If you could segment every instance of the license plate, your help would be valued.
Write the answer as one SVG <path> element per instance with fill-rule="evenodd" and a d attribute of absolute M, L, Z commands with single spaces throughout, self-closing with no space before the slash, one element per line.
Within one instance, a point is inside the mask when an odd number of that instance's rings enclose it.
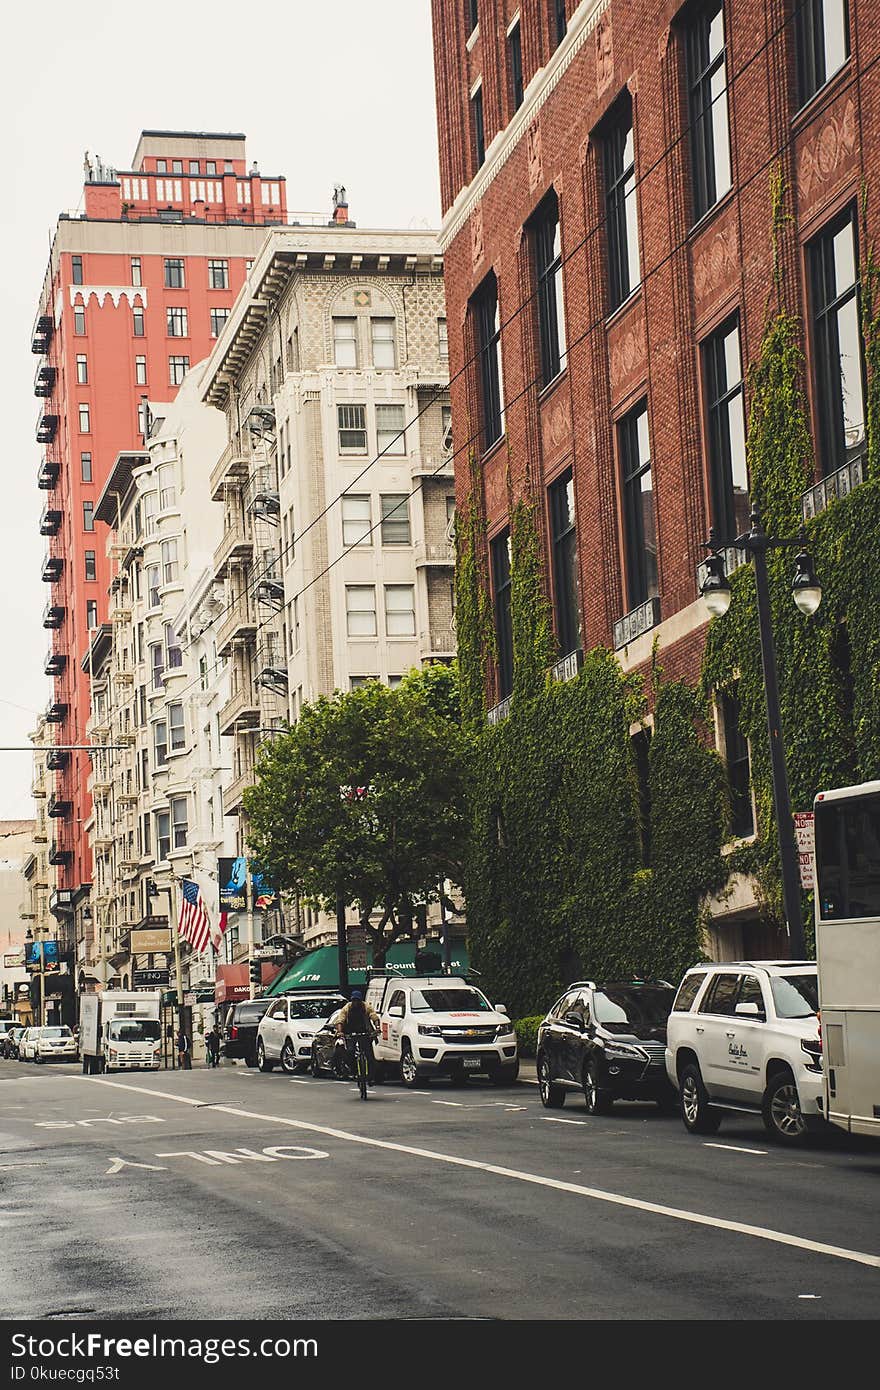
<path fill-rule="evenodd" d="M 482 1064 L 480 1058 L 465 1058 L 463 1061 L 463 1067 L 467 1070 L 479 1070 Z"/>

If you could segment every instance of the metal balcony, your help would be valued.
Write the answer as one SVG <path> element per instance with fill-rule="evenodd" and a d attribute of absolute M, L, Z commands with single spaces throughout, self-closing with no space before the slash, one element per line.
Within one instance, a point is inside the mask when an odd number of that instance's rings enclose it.
<path fill-rule="evenodd" d="M 44 558 L 41 576 L 43 582 L 50 583 L 55 583 L 60 579 L 64 565 L 64 557 L 47 554 Z"/>
<path fill-rule="evenodd" d="M 48 349 L 54 330 L 54 318 L 50 315 L 38 314 L 35 320 L 32 331 L 32 353 L 40 355 L 44 355 Z"/>
<path fill-rule="evenodd" d="M 54 440 L 58 429 L 59 417 L 54 414 L 42 414 L 38 419 L 36 431 L 36 442 L 40 444 L 51 444 Z"/>
<path fill-rule="evenodd" d="M 275 426 L 275 412 L 271 406 L 260 404 L 254 404 L 248 413 L 245 424 L 250 433 L 261 438 L 270 433 L 274 432 Z"/>
<path fill-rule="evenodd" d="M 550 679 L 561 682 L 566 682 L 577 678 L 583 662 L 583 651 L 579 647 L 561 658 L 550 667 Z"/>
<path fill-rule="evenodd" d="M 265 466 L 257 469 L 249 480 L 246 492 L 246 507 L 250 514 L 277 525 L 280 519 L 280 497 L 275 469 Z"/>
<path fill-rule="evenodd" d="M 59 629 L 63 623 L 66 612 L 66 606 L 49 601 L 44 608 L 42 625 L 47 629 Z"/>
<path fill-rule="evenodd" d="M 44 673 L 49 676 L 56 676 L 61 675 L 66 667 L 68 660 L 68 656 L 66 652 L 50 649 L 47 653 L 44 664 Z"/>
<path fill-rule="evenodd" d="M 824 478 L 805 492 L 802 497 L 802 514 L 805 521 L 821 513 L 834 500 L 845 497 L 865 479 L 865 456 L 858 454 L 846 462 L 840 469 Z"/>
<path fill-rule="evenodd" d="M 70 755 L 69 750 L 65 749 L 53 748 L 47 753 L 46 765 L 48 770 L 57 771 L 65 769 L 69 761 Z"/>
<path fill-rule="evenodd" d="M 249 767 L 231 780 L 229 784 L 223 789 L 223 808 L 226 815 L 238 814 L 242 808 L 243 802 L 243 794 L 250 786 L 254 785 L 255 777 L 254 767 Z"/>
<path fill-rule="evenodd" d="M 72 808 L 71 801 L 55 793 L 49 799 L 47 805 L 47 813 L 50 818 L 67 818 Z"/>
<path fill-rule="evenodd" d="M 47 503 L 41 515 L 39 528 L 41 536 L 52 537 L 58 534 L 62 520 L 62 511 L 50 508 Z"/>
<path fill-rule="evenodd" d="M 241 484 L 247 477 L 249 470 L 249 457 L 238 440 L 232 440 L 227 445 L 210 475 L 209 483 L 212 501 L 223 502 L 225 486 L 229 484 Z"/>
<path fill-rule="evenodd" d="M 254 542 L 250 518 L 246 523 L 236 512 L 226 517 L 224 534 L 214 554 L 214 577 L 220 579 L 226 578 L 230 562 L 244 563 L 253 560 Z"/>
<path fill-rule="evenodd" d="M 47 365 L 39 366 L 35 375 L 33 386 L 34 395 L 40 398 L 48 398 L 54 388 L 57 376 L 56 367 Z"/>
<path fill-rule="evenodd" d="M 68 863 L 72 857 L 72 850 L 65 840 L 58 839 L 52 841 L 49 849 L 48 856 L 49 863 L 56 865 L 62 865 Z"/>
<path fill-rule="evenodd" d="M 257 630 L 257 622 L 246 593 L 233 603 L 217 631 L 217 654 L 221 657 L 227 657 L 234 641 L 253 639 Z"/>
<path fill-rule="evenodd" d="M 259 725 L 259 703 L 257 695 L 248 682 L 244 682 L 241 686 L 220 709 L 218 717 L 219 721 L 219 730 L 222 735 L 233 733 L 236 728 L 251 728 Z"/>
<path fill-rule="evenodd" d="M 58 701 L 53 701 L 48 706 L 45 715 L 45 721 L 48 723 L 60 723 L 67 717 L 69 706 L 66 702 Z"/>
<path fill-rule="evenodd" d="M 456 636 L 453 630 L 443 630 L 435 629 L 425 633 L 419 633 L 419 648 L 421 659 L 432 658 L 436 659 L 453 658 L 456 654 Z"/>
<path fill-rule="evenodd" d="M 257 602 L 269 607 L 276 611 L 280 612 L 284 602 L 284 589 L 283 582 L 277 569 L 272 569 L 268 573 L 264 573 L 255 586 L 255 595 Z"/>
<path fill-rule="evenodd" d="M 44 458 L 40 464 L 37 477 L 37 485 L 40 490 L 49 491 L 53 489 L 57 483 L 60 471 L 60 461 L 56 459 Z"/>
<path fill-rule="evenodd" d="M 414 548 L 415 563 L 417 568 L 432 567 L 453 567 L 455 563 L 455 546 L 446 540 L 442 542 L 430 543 L 423 541 L 416 542 Z"/>
<path fill-rule="evenodd" d="M 660 601 L 658 597 L 650 597 L 613 624 L 613 650 L 619 650 L 659 624 L 661 619 L 660 608 Z"/>
<path fill-rule="evenodd" d="M 280 638 L 272 636 L 265 639 L 258 647 L 254 671 L 257 684 L 276 693 L 286 693 L 288 688 L 288 674 L 284 651 Z"/>

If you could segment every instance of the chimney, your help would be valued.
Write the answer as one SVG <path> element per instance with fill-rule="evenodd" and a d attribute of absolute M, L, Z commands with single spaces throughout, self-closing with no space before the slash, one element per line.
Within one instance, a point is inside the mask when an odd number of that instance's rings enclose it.
<path fill-rule="evenodd" d="M 335 184 L 333 192 L 333 210 L 332 223 L 340 225 L 347 225 L 349 221 L 348 210 L 348 205 L 345 186 L 341 184 Z"/>

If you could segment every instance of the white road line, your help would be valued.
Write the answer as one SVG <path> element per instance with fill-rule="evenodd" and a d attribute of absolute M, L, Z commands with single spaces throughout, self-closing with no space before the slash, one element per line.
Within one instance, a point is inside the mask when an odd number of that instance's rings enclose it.
<path fill-rule="evenodd" d="M 768 1151 L 759 1150 L 751 1148 L 722 1143 L 708 1142 L 704 1142 L 704 1147 L 707 1147 L 761 1156 L 766 1156 Z"/>
<path fill-rule="evenodd" d="M 318 1134 L 367 1147 L 404 1154 L 452 1166 L 480 1171 L 622 1207 L 658 1215 L 692 1224 L 749 1236 L 817 1254 L 821 1254 L 880 1269 L 880 1256 L 829 1244 L 759 1226 L 663 1205 L 599 1189 L 571 1183 L 538 1174 L 361 1135 L 319 1124 L 275 1115 L 269 1115 L 228 1107 L 229 1115 L 283 1126 Z M 204 1103 L 196 1099 L 104 1079 L 80 1077 L 83 1082 L 137 1092 L 196 1108 Z M 227 1109 L 217 1105 L 216 1110 Z"/>
<path fill-rule="evenodd" d="M 545 1122 L 562 1123 L 572 1125 L 586 1126 L 587 1121 L 566 1119 L 559 1117 L 552 1117 L 544 1116 L 543 1118 Z"/>

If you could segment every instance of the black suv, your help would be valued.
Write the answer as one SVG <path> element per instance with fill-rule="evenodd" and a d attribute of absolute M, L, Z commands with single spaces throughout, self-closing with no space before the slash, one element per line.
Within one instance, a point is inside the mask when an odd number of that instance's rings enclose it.
<path fill-rule="evenodd" d="M 228 1016 L 223 1038 L 222 1052 L 225 1057 L 233 1059 L 244 1058 L 250 1067 L 257 1067 L 257 1031 L 261 1019 L 275 999 L 269 997 L 242 1002 L 236 1005 Z"/>
<path fill-rule="evenodd" d="M 666 1026 L 676 991 L 666 981 L 636 981 L 599 984 L 587 981 L 573 983 L 547 1014 L 539 1029 L 537 1049 L 537 1071 L 541 1103 L 548 1108 L 563 1107 L 568 1089 L 582 1090 L 590 1115 L 608 1114 L 616 1099 L 655 1100 L 662 1109 L 675 1110 L 677 1099 L 667 1077 L 665 1065 Z"/>

